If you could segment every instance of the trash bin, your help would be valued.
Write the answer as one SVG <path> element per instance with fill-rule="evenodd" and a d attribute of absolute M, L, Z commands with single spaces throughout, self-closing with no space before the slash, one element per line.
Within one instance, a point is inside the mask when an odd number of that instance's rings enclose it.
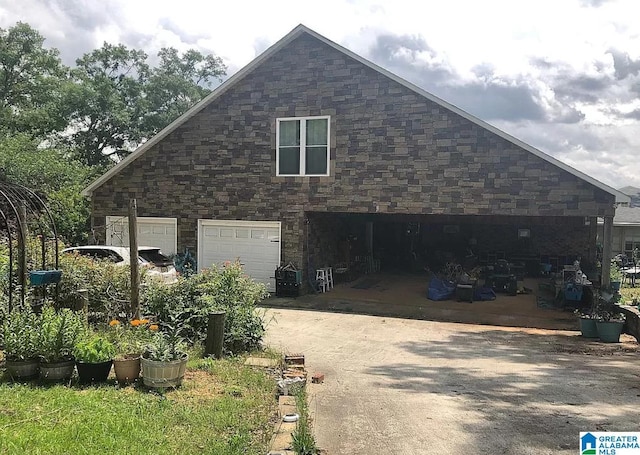
<path fill-rule="evenodd" d="M 302 271 L 294 269 L 292 265 L 289 265 L 277 268 L 275 271 L 276 287 L 276 297 L 295 297 L 299 296 L 300 288 L 302 281 Z"/>

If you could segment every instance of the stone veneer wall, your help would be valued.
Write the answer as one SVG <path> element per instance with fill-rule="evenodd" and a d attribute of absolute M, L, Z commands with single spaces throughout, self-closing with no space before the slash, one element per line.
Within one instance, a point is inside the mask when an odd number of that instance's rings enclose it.
<path fill-rule="evenodd" d="M 626 333 L 635 337 L 637 341 L 640 341 L 640 312 L 637 307 L 617 305 L 621 312 L 625 314 L 626 318 L 625 327 L 624 325 L 623 333 Z"/>
<path fill-rule="evenodd" d="M 305 264 L 304 211 L 327 212 L 414 214 L 554 216 L 600 216 L 613 213 L 614 197 L 431 101 L 304 33 L 256 68 L 226 92 L 92 193 L 92 224 L 99 238 L 104 241 L 104 224 L 106 215 L 126 215 L 129 198 L 137 198 L 139 216 L 178 217 L 178 251 L 197 245 L 197 219 L 282 220 L 282 261 Z M 331 115 L 331 175 L 327 177 L 275 177 L 275 126 L 277 117 Z"/>

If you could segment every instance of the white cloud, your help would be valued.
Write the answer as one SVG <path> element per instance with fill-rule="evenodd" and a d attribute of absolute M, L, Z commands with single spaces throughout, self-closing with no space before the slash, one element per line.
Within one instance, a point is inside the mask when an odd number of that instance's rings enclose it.
<path fill-rule="evenodd" d="M 629 184 L 640 186 L 640 166 L 635 158 L 640 147 L 640 74 L 635 74 L 640 67 L 640 30 L 637 26 L 640 4 L 635 0 L 482 0 L 415 1 L 331 0 L 313 3 L 288 0 L 265 2 L 238 0 L 231 2 L 204 2 L 200 0 L 115 0 L 100 2 L 89 0 L 0 0 L 0 27 L 6 28 L 18 21 L 28 22 L 46 37 L 48 45 L 59 48 L 67 64 L 106 41 L 120 42 L 153 55 L 163 46 L 173 46 L 181 50 L 193 47 L 222 56 L 232 74 L 300 23 L 367 58 L 371 58 L 439 95 L 606 183 L 619 187 Z M 381 37 L 394 43 L 393 54 L 381 52 Z"/>

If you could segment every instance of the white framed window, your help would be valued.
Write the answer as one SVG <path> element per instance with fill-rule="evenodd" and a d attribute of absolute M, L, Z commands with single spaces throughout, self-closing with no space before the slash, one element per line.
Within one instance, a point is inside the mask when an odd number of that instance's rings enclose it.
<path fill-rule="evenodd" d="M 311 117 L 279 118 L 276 122 L 276 176 L 328 176 L 330 160 L 329 133 L 330 116 L 317 116 Z"/>

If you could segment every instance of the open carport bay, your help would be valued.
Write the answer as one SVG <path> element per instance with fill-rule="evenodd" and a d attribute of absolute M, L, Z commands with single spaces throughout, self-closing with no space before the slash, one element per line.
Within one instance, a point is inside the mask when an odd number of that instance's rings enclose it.
<path fill-rule="evenodd" d="M 401 453 L 406 454 L 577 454 L 579 431 L 636 431 L 640 426 L 640 367 L 637 342 L 624 334 L 620 344 L 610 345 L 582 339 L 578 332 L 496 327 L 293 310 L 268 310 L 268 317 L 273 316 L 266 335 L 268 344 L 285 352 L 304 352 L 309 372 L 322 371 L 326 376 L 324 384 L 308 386 L 318 443 L 331 454 Z"/>

